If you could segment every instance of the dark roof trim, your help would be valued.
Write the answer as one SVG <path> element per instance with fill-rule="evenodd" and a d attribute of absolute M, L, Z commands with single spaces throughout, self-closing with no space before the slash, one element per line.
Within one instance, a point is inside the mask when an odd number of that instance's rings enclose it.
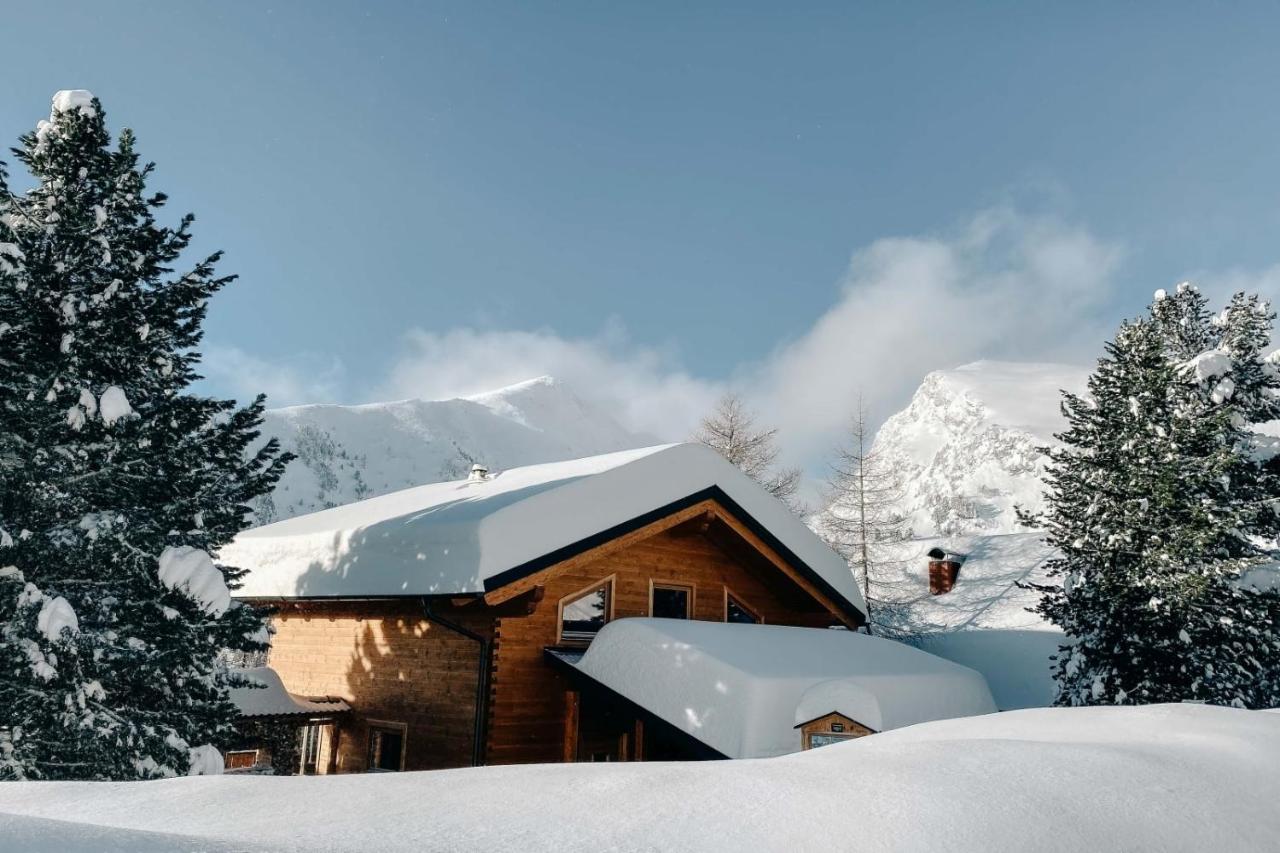
<path fill-rule="evenodd" d="M 718 487 L 709 487 L 537 558 L 492 576 L 485 581 L 485 591 L 489 592 L 555 565 L 708 499 L 714 500 L 726 509 L 739 521 L 780 555 L 802 575 L 843 609 L 859 625 L 866 623 L 866 616 L 830 584 Z"/>
<path fill-rule="evenodd" d="M 282 596 L 277 595 L 265 596 L 237 596 L 234 589 L 231 596 L 237 601 L 254 603 L 260 605 L 269 605 L 273 603 L 318 602 L 387 602 L 424 599 L 441 600 L 482 597 L 483 593 L 467 592 L 424 594 L 348 595 L 342 594 L 330 595 Z"/>

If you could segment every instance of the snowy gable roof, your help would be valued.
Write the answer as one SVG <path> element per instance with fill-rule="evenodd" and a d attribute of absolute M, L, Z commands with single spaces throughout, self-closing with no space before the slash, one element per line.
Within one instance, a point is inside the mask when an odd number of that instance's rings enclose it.
<path fill-rule="evenodd" d="M 976 672 L 899 642 L 842 630 L 627 617 L 608 624 L 601 630 L 576 666 L 584 674 L 730 758 L 770 757 L 800 750 L 801 741 L 794 726 L 836 711 L 879 732 L 933 720 L 989 713 L 997 710 L 983 677 Z"/>
<path fill-rule="evenodd" d="M 278 673 L 269 667 L 255 667 L 236 670 L 245 680 L 261 686 L 245 686 L 230 688 L 229 697 L 242 717 L 255 717 L 332 714 L 350 709 L 345 701 L 338 699 L 315 700 L 297 696 L 287 691 Z"/>
<path fill-rule="evenodd" d="M 675 444 L 625 451 L 569 461 L 510 469 L 482 479 L 430 484 L 248 530 L 220 551 L 221 561 L 251 570 L 237 596 L 249 598 L 481 594 L 628 530 L 707 498 L 717 498 L 830 596 L 862 614 L 866 607 L 846 563 L 774 497 L 714 451 L 699 444 Z"/>

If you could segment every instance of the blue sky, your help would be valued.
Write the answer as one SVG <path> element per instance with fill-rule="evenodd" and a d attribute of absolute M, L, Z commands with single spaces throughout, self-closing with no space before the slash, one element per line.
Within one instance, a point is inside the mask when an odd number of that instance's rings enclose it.
<path fill-rule="evenodd" d="M 826 443 L 859 388 L 882 414 L 901 404 L 924 371 L 979 357 L 1087 360 L 1118 319 L 1141 309 L 1152 290 L 1193 274 L 1214 288 L 1280 285 L 1280 114 L 1276 8 L 1202 4 L 298 3 L 42 3 L 6 8 L 0 132 L 11 141 L 45 115 L 53 90 L 84 86 L 101 96 L 113 127 L 133 126 L 177 212 L 195 210 L 200 249 L 226 249 L 225 269 L 243 278 L 212 305 L 207 336 L 211 390 L 241 396 L 261 387 L 282 402 L 460 394 L 547 371 L 566 375 L 581 393 L 613 401 L 634 427 L 673 436 L 724 386 L 740 385 L 804 454 Z"/>

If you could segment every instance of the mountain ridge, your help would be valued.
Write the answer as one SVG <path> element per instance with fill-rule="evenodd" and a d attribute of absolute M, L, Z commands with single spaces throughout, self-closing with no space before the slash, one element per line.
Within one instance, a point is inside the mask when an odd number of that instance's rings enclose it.
<path fill-rule="evenodd" d="M 263 524 L 425 483 L 462 478 L 474 463 L 497 469 L 575 458 L 659 443 L 654 438 L 627 430 L 602 408 L 584 401 L 564 383 L 550 376 L 541 376 L 512 385 L 473 395 L 442 400 L 409 399 L 353 405 L 309 403 L 266 411 L 261 433 L 278 438 L 283 448 L 297 455 L 271 494 L 259 499 L 253 506 L 255 524 Z"/>

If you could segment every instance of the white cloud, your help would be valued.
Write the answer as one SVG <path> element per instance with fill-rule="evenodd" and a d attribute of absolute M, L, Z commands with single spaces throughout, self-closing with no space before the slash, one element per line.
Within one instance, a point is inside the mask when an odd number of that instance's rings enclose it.
<path fill-rule="evenodd" d="M 673 353 L 632 343 L 618 324 L 611 324 L 600 335 L 588 338 L 564 338 L 549 330 L 530 331 L 459 328 L 440 333 L 417 329 L 406 334 L 403 353 L 393 367 L 386 383 L 372 395 L 372 399 L 402 397 L 440 399 L 475 394 L 548 373 L 566 382 L 579 396 L 605 404 L 619 422 L 635 431 L 669 441 L 686 438 L 702 414 L 708 410 L 721 390 L 719 383 L 693 377 L 682 368 Z"/>
<path fill-rule="evenodd" d="M 675 350 L 635 343 L 618 322 L 591 337 L 565 337 L 552 330 L 493 330 L 465 327 L 438 332 L 415 328 L 404 335 L 401 352 L 385 380 L 363 395 L 365 401 L 411 397 L 434 399 L 471 395 L 547 373 L 562 379 L 581 396 L 601 403 L 626 427 L 666 440 L 682 440 L 727 387 L 738 387 L 758 411 L 761 422 L 777 426 L 788 461 L 818 474 L 824 457 L 838 440 L 860 392 L 877 421 L 903 406 L 926 372 L 982 358 L 1090 362 L 1117 324 L 1115 275 L 1125 252 L 1118 244 L 1101 239 L 1085 228 L 1051 217 L 1026 215 L 1009 206 L 985 210 L 946 234 L 881 239 L 855 252 L 832 306 L 817 318 L 809 330 L 723 381 L 698 376 L 683 366 Z M 273 404 L 350 399 L 340 364 L 324 364 L 307 355 L 284 364 L 262 360 L 230 347 L 208 347 L 204 371 L 220 387 L 244 397 L 261 389 Z M 1239 272 L 1223 276 L 1217 287 L 1266 285 L 1280 294 L 1279 266 L 1263 274 Z"/>
<path fill-rule="evenodd" d="M 259 393 L 266 393 L 268 406 L 275 407 L 307 403 L 333 402 L 340 399 L 345 376 L 343 366 L 339 360 L 305 353 L 285 360 L 268 361 L 248 353 L 238 347 L 207 344 L 201 348 L 203 358 L 198 370 L 219 395 L 226 395 L 242 401 L 250 400 Z"/>
<path fill-rule="evenodd" d="M 940 236 L 881 239 L 855 253 L 837 302 L 802 337 L 778 348 L 751 376 L 752 398 L 766 419 L 779 427 L 793 460 L 810 466 L 836 442 L 860 392 L 877 421 L 901 406 L 926 372 L 983 358 L 1081 361 L 1093 358 L 1116 320 L 1103 311 L 1114 296 L 1114 276 L 1124 252 L 1119 245 L 1101 240 L 1087 230 L 1053 218 L 1024 216 L 1012 208 L 1002 207 L 983 212 L 952 233 Z"/>

